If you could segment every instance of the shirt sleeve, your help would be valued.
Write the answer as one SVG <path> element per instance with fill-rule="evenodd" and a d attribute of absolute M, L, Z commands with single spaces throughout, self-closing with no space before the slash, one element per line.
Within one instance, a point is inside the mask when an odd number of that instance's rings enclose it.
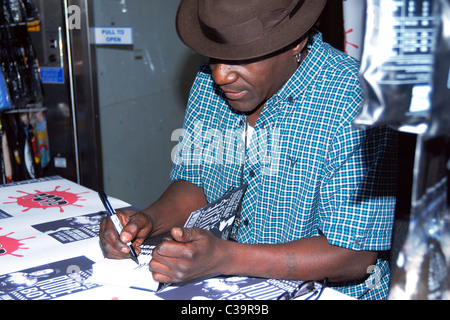
<path fill-rule="evenodd" d="M 205 110 L 202 106 L 211 105 L 212 93 L 204 89 L 212 87 L 210 74 L 208 65 L 205 64 L 200 67 L 190 92 L 182 130 L 179 139 L 178 143 L 174 148 L 172 159 L 173 163 L 170 175 L 171 181 L 182 180 L 188 181 L 200 187 L 203 187 L 202 176 L 202 133 L 205 116 Z"/>
<path fill-rule="evenodd" d="M 363 130 L 352 129 L 351 124 L 343 128 L 336 137 L 328 155 L 327 172 L 321 186 L 321 191 L 320 229 L 328 240 L 332 244 L 355 250 L 365 250 L 382 251 L 390 249 L 393 222 L 395 210 L 396 198 L 397 164 L 397 137 L 394 131 L 385 127 L 380 127 Z"/>

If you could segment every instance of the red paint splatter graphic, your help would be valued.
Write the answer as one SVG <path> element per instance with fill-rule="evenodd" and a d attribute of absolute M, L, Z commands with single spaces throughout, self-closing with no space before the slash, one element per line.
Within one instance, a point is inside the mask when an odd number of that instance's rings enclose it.
<path fill-rule="evenodd" d="M 25 212 L 31 209 L 37 209 L 41 208 L 43 209 L 59 207 L 60 212 L 64 212 L 63 207 L 71 205 L 79 207 L 83 207 L 80 205 L 74 203 L 80 201 L 85 201 L 85 199 L 80 199 L 79 194 L 75 194 L 67 191 L 71 188 L 64 190 L 58 190 L 61 186 L 57 186 L 53 191 L 43 192 L 44 191 L 35 190 L 36 193 L 29 193 L 22 191 L 16 191 L 27 195 L 19 197 L 8 197 L 12 199 L 16 199 L 16 202 L 3 202 L 6 204 L 16 203 L 21 206 L 25 208 L 22 212 Z M 87 191 L 82 193 L 88 193 Z"/>
<path fill-rule="evenodd" d="M 353 32 L 354 31 L 352 27 L 351 29 L 350 29 L 346 31 L 344 29 L 345 43 L 345 52 L 348 53 L 347 50 L 347 46 L 351 46 L 355 48 L 355 49 L 359 49 L 359 46 L 355 44 L 351 43 L 347 40 L 348 38 L 347 36 L 348 34 Z"/>
<path fill-rule="evenodd" d="M 18 257 L 23 257 L 23 255 L 15 254 L 14 252 L 18 250 L 25 249 L 30 249 L 26 247 L 22 247 L 23 243 L 21 243 L 21 241 L 31 239 L 36 237 L 31 237 L 23 239 L 18 240 L 10 237 L 8 237 L 14 233 L 12 232 L 6 235 L 0 236 L 0 257 L 3 256 L 10 255 Z"/>

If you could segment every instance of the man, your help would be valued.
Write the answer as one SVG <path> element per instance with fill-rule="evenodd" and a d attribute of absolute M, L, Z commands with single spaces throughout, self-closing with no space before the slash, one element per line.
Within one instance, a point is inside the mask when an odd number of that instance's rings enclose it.
<path fill-rule="evenodd" d="M 363 98 L 358 79 L 358 66 L 353 59 L 323 42 L 321 34 L 311 29 L 325 5 L 326 0 L 252 0 L 181 0 L 177 16 L 177 30 L 182 41 L 197 52 L 210 58 L 210 63 L 200 69 L 191 91 L 182 134 L 171 174 L 173 182 L 159 200 L 142 211 L 123 211 L 120 215 L 124 228 L 119 239 L 109 220 L 102 221 L 100 237 L 105 253 L 112 258 L 127 258 L 129 254 L 125 242 L 132 241 L 137 248 L 147 237 L 171 231 L 171 238 L 160 243 L 155 250 L 150 266 L 156 281 L 176 283 L 217 274 L 320 281 L 325 279 L 338 290 L 355 297 L 381 299 L 386 297 L 389 280 L 388 263 L 381 254 L 389 249 L 395 202 L 395 170 L 392 158 L 394 147 L 390 142 L 391 131 L 381 128 L 354 130 L 351 121 L 357 114 Z M 243 183 L 248 185 L 239 218 L 234 225 L 233 240 L 221 240 L 205 230 L 182 228 L 190 213 L 215 200 L 231 189 L 238 187 Z"/>

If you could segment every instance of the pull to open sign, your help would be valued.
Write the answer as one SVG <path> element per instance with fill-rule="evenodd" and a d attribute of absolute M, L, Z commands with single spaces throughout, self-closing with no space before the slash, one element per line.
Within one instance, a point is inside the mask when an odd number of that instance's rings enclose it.
<path fill-rule="evenodd" d="M 133 27 L 94 27 L 94 43 L 98 45 L 133 45 Z"/>

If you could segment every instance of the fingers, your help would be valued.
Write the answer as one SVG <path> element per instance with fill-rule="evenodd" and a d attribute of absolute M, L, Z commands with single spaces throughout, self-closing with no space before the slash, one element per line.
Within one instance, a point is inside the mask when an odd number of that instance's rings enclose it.
<path fill-rule="evenodd" d="M 155 280 L 164 283 L 178 283 L 186 281 L 195 278 L 195 277 L 191 275 L 190 268 L 190 264 L 185 260 L 180 260 L 179 258 L 171 257 L 166 257 L 158 255 L 157 256 L 153 255 L 152 259 L 149 266 Z"/>
<path fill-rule="evenodd" d="M 209 250 L 211 243 L 210 238 L 207 231 L 195 228 L 173 228 L 171 231 L 172 238 L 161 241 L 153 252 L 150 266 L 155 280 L 164 283 L 178 283 L 198 278 L 205 270 L 205 258 L 210 255 L 211 251 Z"/>
<path fill-rule="evenodd" d="M 160 242 L 158 246 L 155 249 L 158 255 L 166 257 L 175 257 L 187 259 L 195 259 L 195 252 L 201 248 L 194 244 L 206 238 L 204 230 L 196 228 L 172 228 L 171 232 L 172 238 L 167 238 Z"/>
<path fill-rule="evenodd" d="M 200 240 L 204 238 L 204 236 L 202 230 L 197 228 L 172 228 L 171 232 L 172 236 L 175 241 L 183 243 L 187 243 Z"/>
<path fill-rule="evenodd" d="M 154 280 L 163 283 L 179 283 L 185 281 L 185 275 L 181 272 L 171 267 L 168 265 L 172 265 L 177 262 L 168 263 L 166 260 L 164 263 L 162 263 L 155 259 L 152 259 L 149 266 L 153 276 Z"/>
<path fill-rule="evenodd" d="M 151 227 L 145 215 L 139 212 L 131 210 L 117 210 L 117 214 L 121 222 L 124 226 L 120 236 L 117 232 L 110 218 L 107 217 L 101 221 L 99 235 L 102 248 L 106 257 L 111 258 L 118 259 L 129 258 L 129 248 L 125 243 L 132 242 L 134 248 L 139 252 L 139 247 L 148 235 L 151 229 Z"/>
<path fill-rule="evenodd" d="M 123 223 L 123 229 L 120 236 L 120 240 L 124 243 L 132 241 L 136 242 L 140 245 L 150 233 L 152 229 L 151 223 L 149 221 L 146 215 L 140 212 L 130 211 L 122 211 L 125 213 L 121 215 L 127 217 L 126 223 Z"/>
<path fill-rule="evenodd" d="M 106 257 L 116 259 L 121 259 L 126 258 L 129 249 L 124 243 L 119 240 L 119 236 L 112 223 L 108 216 L 101 221 L 100 226 L 100 230 L 99 235 L 101 246 Z"/>

